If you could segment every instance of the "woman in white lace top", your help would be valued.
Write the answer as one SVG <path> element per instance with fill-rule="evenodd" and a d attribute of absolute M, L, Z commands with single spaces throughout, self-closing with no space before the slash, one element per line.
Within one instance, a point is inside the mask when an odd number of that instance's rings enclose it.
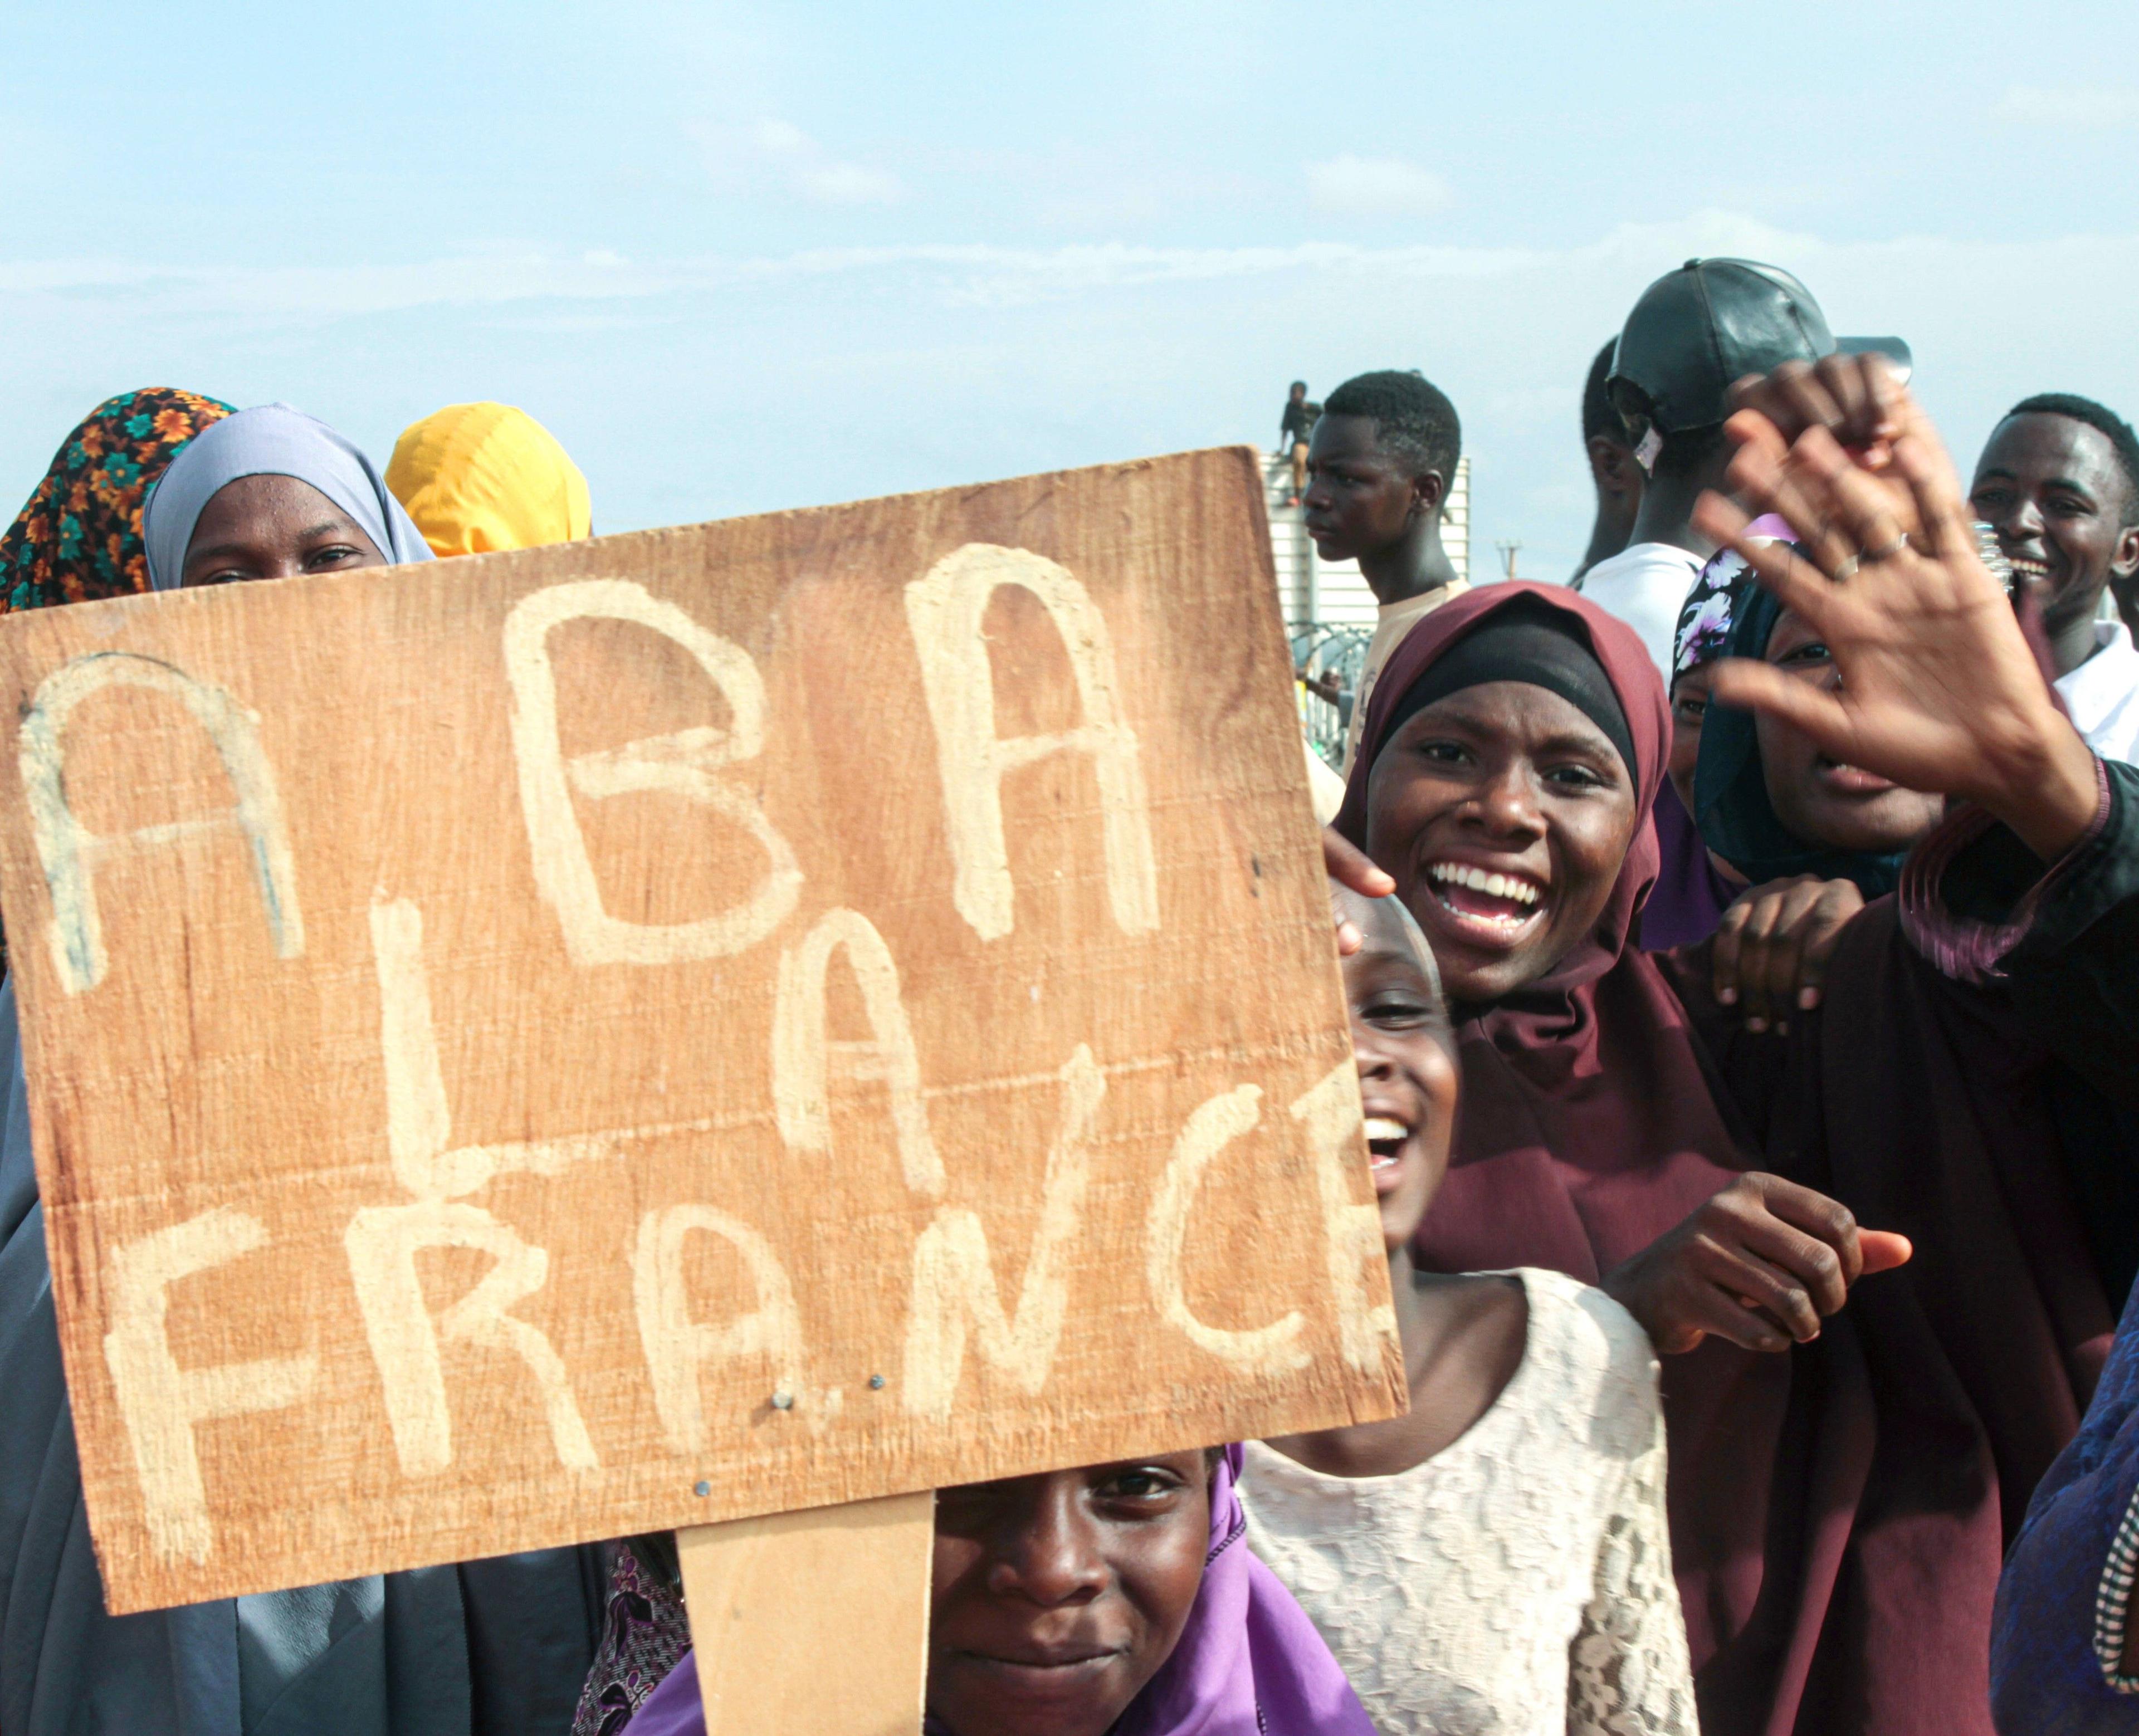
<path fill-rule="evenodd" d="M 1401 902 L 1337 892 L 1340 907 L 1366 937 L 1344 966 L 1386 1245 L 1412 1398 L 1407 1417 L 1249 1445 L 1243 1490 L 1251 1545 L 1294 1592 L 1331 1646 L 1383 1736 L 1696 1736 L 1698 1728 L 1664 1507 L 1666 1452 L 1652 1347 L 1632 1316 L 1600 1291 L 1549 1270 L 1444 1276 L 1415 1274 L 1407 1249 L 1446 1170 L 1457 1088 L 1447 1016 L 1429 951 Z"/>

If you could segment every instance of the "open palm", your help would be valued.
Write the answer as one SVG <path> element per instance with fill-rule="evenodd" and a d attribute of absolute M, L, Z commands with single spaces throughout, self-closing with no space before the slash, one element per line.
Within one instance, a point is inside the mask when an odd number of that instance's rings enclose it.
<path fill-rule="evenodd" d="M 1763 663 L 1732 659 L 1719 666 L 1715 697 L 1723 702 L 1769 713 L 1801 730 L 1832 757 L 1913 788 L 1975 800 L 2010 824 L 2041 855 L 2061 854 L 2092 821 L 2097 796 L 2092 757 L 2058 709 L 2002 587 L 1980 562 L 1955 473 L 1927 424 L 1911 405 L 1906 432 L 1893 443 L 1888 471 L 1876 477 L 1856 463 L 1823 427 L 1809 427 L 1790 443 L 1759 411 L 1741 411 L 1728 425 L 1739 448 L 1730 471 L 1733 489 L 1758 511 L 1781 513 L 1814 555 L 1810 560 L 1785 544 L 1745 541 L 1748 515 L 1718 495 L 1704 496 L 1695 521 L 1707 535 L 1740 550 L 1765 585 L 1824 641 L 1840 676 L 1839 690 L 1803 682 Z"/>

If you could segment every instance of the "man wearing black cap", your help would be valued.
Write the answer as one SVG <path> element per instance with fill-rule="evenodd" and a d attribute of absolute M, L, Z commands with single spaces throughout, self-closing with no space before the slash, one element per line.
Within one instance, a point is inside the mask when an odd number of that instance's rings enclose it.
<path fill-rule="evenodd" d="M 1648 476 L 1628 545 L 1621 553 L 1588 569 L 1578 583 L 1584 594 L 1636 628 L 1662 674 L 1669 670 L 1672 636 L 1681 607 L 1712 546 L 1691 526 L 1691 512 L 1704 489 L 1722 489 L 1731 451 L 1722 433 L 1730 386 L 1743 375 L 1769 373 L 1784 361 L 1814 361 L 1839 349 L 1883 350 L 1907 369 L 1907 345 L 1892 339 L 1834 339 L 1817 301 L 1797 278 L 1777 267 L 1741 259 L 1692 260 L 1647 288 L 1619 335 L 1607 386 Z"/>

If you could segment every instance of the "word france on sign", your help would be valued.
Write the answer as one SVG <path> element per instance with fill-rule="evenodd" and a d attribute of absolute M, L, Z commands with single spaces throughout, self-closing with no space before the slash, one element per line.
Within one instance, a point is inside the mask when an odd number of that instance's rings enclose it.
<path fill-rule="evenodd" d="M 1231 450 L 437 564 L 105 602 L 8 618 L 0 649 L 17 797 L 0 804 L 0 874 L 61 1334 L 91 1522 L 114 1612 L 835 1503 L 1393 1414 L 1402 1385 L 1254 460 Z"/>

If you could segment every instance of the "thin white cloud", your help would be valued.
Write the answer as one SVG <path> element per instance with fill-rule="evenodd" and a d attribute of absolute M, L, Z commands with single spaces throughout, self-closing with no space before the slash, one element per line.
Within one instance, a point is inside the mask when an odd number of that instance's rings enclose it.
<path fill-rule="evenodd" d="M 1382 246 L 1322 242 L 1230 247 L 1183 247 L 1109 243 L 1033 247 L 979 243 L 818 248 L 781 255 L 644 262 L 601 249 L 571 254 L 510 247 L 404 265 L 272 268 L 174 266 L 98 257 L 0 262 L 0 308 L 43 301 L 121 306 L 131 315 L 319 320 L 433 307 L 577 303 L 585 310 L 790 281 L 874 277 L 913 303 L 1006 308 L 1230 281 L 1290 279 L 1301 285 L 1339 277 L 1363 287 L 1435 280 L 1446 284 L 1553 278 L 1624 283 L 1628 299 L 1659 271 L 1690 255 L 1727 254 L 1778 260 L 1815 274 L 1852 260 L 1877 275 L 2039 268 L 2044 262 L 2119 259 L 2139 276 L 2139 236 L 2095 235 L 2029 242 L 1959 242 L 1926 236 L 1838 244 L 1726 212 L 1705 212 L 1672 223 L 1621 226 L 1590 242 L 1564 249 L 1423 245 Z"/>
<path fill-rule="evenodd" d="M 1451 193 L 1443 178 L 1422 166 L 1397 159 L 1363 157 L 1345 153 L 1330 159 L 1306 165 L 1305 172 L 1310 198 L 1316 209 L 1337 215 L 1371 218 L 1432 215 L 1451 203 Z"/>
<path fill-rule="evenodd" d="M 2016 86 L 2007 90 L 1993 110 L 1996 118 L 2008 121 L 2082 130 L 2114 130 L 2139 126 L 2139 89 L 2094 86 L 2048 87 Z"/>
<path fill-rule="evenodd" d="M 769 172 L 790 192 L 811 203 L 829 205 L 886 204 L 903 199 L 908 191 L 898 176 L 882 168 L 835 159 L 802 130 L 784 119 L 768 116 L 750 130 L 750 142 L 761 169 Z"/>

